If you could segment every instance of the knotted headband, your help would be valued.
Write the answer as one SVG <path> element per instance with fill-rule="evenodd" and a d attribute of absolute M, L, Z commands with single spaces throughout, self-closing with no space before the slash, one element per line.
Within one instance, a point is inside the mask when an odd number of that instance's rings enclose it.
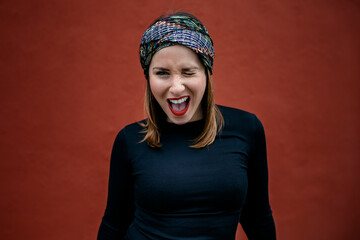
<path fill-rule="evenodd" d="M 211 75 L 213 68 L 213 62 L 215 54 L 212 40 L 206 28 L 202 25 L 200 21 L 189 16 L 176 15 L 164 18 L 157 21 L 146 30 L 141 40 L 140 47 L 140 59 L 142 67 L 146 76 L 149 65 L 154 54 L 161 49 L 170 46 L 178 44 L 183 45 L 191 49 L 197 53 L 205 67 L 209 68 Z"/>

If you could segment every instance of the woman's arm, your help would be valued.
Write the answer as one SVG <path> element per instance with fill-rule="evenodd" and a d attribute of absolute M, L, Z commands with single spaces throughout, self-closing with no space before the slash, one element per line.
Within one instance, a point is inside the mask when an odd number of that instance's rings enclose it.
<path fill-rule="evenodd" d="M 276 239 L 275 227 L 269 202 L 268 191 L 268 174 L 267 159 L 265 135 L 263 127 L 259 119 L 255 115 L 255 120 L 256 130 L 254 135 L 254 139 L 252 143 L 252 152 L 250 156 L 248 167 L 248 191 L 246 201 L 241 215 L 240 222 L 249 240 L 262 240 L 260 239 L 272 240 Z"/>
<path fill-rule="evenodd" d="M 124 128 L 117 136 L 114 143 L 111 156 L 109 180 L 107 205 L 98 233 L 97 240 L 108 240 L 123 239 L 129 226 L 133 219 L 134 213 L 134 203 L 133 184 L 131 176 L 131 169 L 130 162 L 127 156 L 127 150 L 125 134 Z"/>

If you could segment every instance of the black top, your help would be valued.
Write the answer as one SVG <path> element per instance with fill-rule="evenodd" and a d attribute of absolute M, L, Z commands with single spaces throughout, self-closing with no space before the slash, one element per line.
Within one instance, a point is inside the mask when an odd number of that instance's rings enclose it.
<path fill-rule="evenodd" d="M 98 234 L 98 240 L 113 240 L 117 239 L 140 240 L 150 239 L 155 240 L 163 239 L 180 240 L 234 240 L 239 220 L 249 239 L 275 239 L 275 228 L 268 198 L 268 177 L 265 136 L 262 124 L 255 115 L 241 110 L 219 106 L 225 121 L 225 125 L 222 131 L 216 138 L 213 144 L 205 148 L 198 149 L 190 148 L 191 140 L 197 137 L 202 130 L 204 124 L 203 120 L 188 123 L 184 125 L 165 123 L 162 130 L 161 141 L 162 147 L 158 149 L 150 148 L 145 142 L 139 143 L 144 136 L 140 132 L 143 128 L 136 123 L 127 126 L 119 132 L 113 147 L 110 166 L 110 174 L 107 205 Z"/>

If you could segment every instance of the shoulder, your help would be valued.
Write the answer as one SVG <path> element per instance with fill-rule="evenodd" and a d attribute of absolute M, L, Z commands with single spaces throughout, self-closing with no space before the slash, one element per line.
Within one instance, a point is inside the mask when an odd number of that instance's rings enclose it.
<path fill-rule="evenodd" d="M 143 129 L 144 129 L 142 125 L 143 124 L 145 123 L 145 120 L 140 120 L 142 121 L 132 123 L 127 125 L 121 129 L 118 133 L 116 137 L 116 140 L 124 142 L 133 143 L 137 143 L 142 140 L 142 139 L 144 136 Z"/>
<path fill-rule="evenodd" d="M 239 139 L 241 139 L 251 145 L 250 149 L 255 149 L 255 146 L 258 146 L 259 143 L 263 143 L 265 139 L 265 134 L 263 126 L 261 122 L 255 114 L 239 109 L 228 107 L 222 106 L 218 106 L 218 107 L 222 114 L 224 119 L 224 127 L 220 133 L 220 137 L 234 136 Z"/>
<path fill-rule="evenodd" d="M 225 128 L 238 128 L 242 129 L 255 130 L 261 126 L 262 128 L 262 125 L 260 121 L 256 115 L 247 111 L 235 108 L 225 106 L 217 105 L 219 109 L 223 116 L 225 124 Z"/>
<path fill-rule="evenodd" d="M 247 118 L 251 118 L 255 115 L 252 113 L 248 112 L 244 110 L 231 107 L 219 105 L 217 105 L 217 106 L 225 118 L 226 117 L 236 117 Z"/>
<path fill-rule="evenodd" d="M 132 133 L 142 131 L 144 127 L 141 125 L 146 123 L 146 119 L 143 119 L 143 120 L 136 122 L 134 122 L 125 126 L 121 131 L 132 132 Z"/>

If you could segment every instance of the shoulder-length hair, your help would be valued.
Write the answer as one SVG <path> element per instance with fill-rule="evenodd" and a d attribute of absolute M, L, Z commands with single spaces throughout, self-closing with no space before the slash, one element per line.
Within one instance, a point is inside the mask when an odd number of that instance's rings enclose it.
<path fill-rule="evenodd" d="M 210 72 L 207 68 L 205 71 L 206 75 L 206 87 L 203 98 L 201 102 L 201 106 L 203 111 L 204 121 L 204 127 L 202 131 L 199 136 L 192 140 L 193 144 L 189 147 L 194 148 L 202 148 L 208 146 L 214 142 L 216 136 L 221 130 L 224 124 L 224 120 L 222 115 L 220 111 L 214 102 L 214 97 L 213 86 Z M 146 141 L 149 146 L 152 147 L 157 148 L 161 147 L 161 130 L 160 128 L 162 121 L 166 121 L 166 115 L 163 111 L 151 92 L 149 80 L 149 74 L 146 75 L 147 83 L 145 94 L 145 99 L 144 103 L 145 111 L 148 117 L 145 124 L 141 124 L 144 128 L 143 132 L 145 135 L 141 142 Z"/>

